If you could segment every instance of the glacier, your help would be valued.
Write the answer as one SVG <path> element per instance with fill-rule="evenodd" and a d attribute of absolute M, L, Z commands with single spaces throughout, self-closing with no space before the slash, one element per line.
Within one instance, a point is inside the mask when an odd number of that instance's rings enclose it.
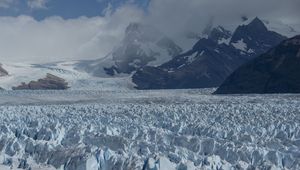
<path fill-rule="evenodd" d="M 73 170 L 109 170 L 113 169 L 134 170 L 162 170 L 229 169 L 300 169 L 300 95 L 289 94 L 281 95 L 210 95 L 216 89 L 192 90 L 153 90 L 147 91 L 125 90 L 120 89 L 115 91 L 85 90 L 51 91 L 0 91 L 0 169 L 23 169 L 32 170 L 43 169 L 50 170 L 54 169 Z"/>

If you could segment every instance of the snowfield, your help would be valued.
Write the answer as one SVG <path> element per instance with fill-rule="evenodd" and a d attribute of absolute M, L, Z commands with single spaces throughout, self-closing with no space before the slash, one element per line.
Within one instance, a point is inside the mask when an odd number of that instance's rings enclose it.
<path fill-rule="evenodd" d="M 130 75 L 120 75 L 117 77 L 112 77 L 104 76 L 104 72 L 102 77 L 96 77 L 89 74 L 83 71 L 76 69 L 76 65 L 81 61 L 71 61 L 69 62 L 60 62 L 44 64 L 37 64 L 15 63 L 2 63 L 2 67 L 7 71 L 8 71 L 9 75 L 7 76 L 0 77 L 0 87 L 9 90 L 19 85 L 23 82 L 28 83 L 31 81 L 35 81 L 39 79 L 43 78 L 49 73 L 64 79 L 68 82 L 71 89 L 74 90 L 113 90 L 118 89 L 127 90 L 132 89 L 135 85 L 132 83 Z"/>
<path fill-rule="evenodd" d="M 55 169 L 78 170 L 109 170 L 113 169 L 136 170 L 159 170 L 230 169 L 300 169 L 300 95 L 226 95 L 218 96 L 209 94 L 212 90 L 201 90 L 119 91 L 21 91 L 0 91 L 0 169 L 29 169 L 33 170 L 42 169 L 50 170 Z"/>

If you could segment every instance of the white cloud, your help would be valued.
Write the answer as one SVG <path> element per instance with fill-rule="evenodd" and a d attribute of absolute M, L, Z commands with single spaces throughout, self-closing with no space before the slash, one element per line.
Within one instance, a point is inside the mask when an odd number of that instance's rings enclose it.
<path fill-rule="evenodd" d="M 174 0 L 151 0 L 149 10 L 149 21 L 171 31 L 174 30 L 189 30 L 193 31 L 200 30 L 204 28 L 209 18 L 214 17 L 216 23 L 224 25 L 235 25 L 241 21 L 240 18 L 244 15 L 251 17 L 257 16 L 265 19 L 280 20 L 288 24 L 299 23 L 300 9 L 299 11 L 300 4 L 299 0 L 251 0 L 182 0 L 174 2 Z"/>
<path fill-rule="evenodd" d="M 14 2 L 14 0 L 0 0 L 0 8 L 9 8 Z"/>
<path fill-rule="evenodd" d="M 110 52 L 115 45 L 123 38 L 125 28 L 130 22 L 139 21 L 145 22 L 158 28 L 163 32 L 173 38 L 181 45 L 186 45 L 191 46 L 190 42 L 185 42 L 184 34 L 187 32 L 193 32 L 200 33 L 206 25 L 210 18 L 214 17 L 216 24 L 225 25 L 229 27 L 236 27 L 240 22 L 242 14 L 251 17 L 258 16 L 263 19 L 278 20 L 287 24 L 298 26 L 297 29 L 300 28 L 299 18 L 300 14 L 299 8 L 300 4 L 300 0 L 205 0 L 151 0 L 146 15 L 139 9 L 130 3 L 125 3 L 125 5 L 113 11 L 109 6 L 105 11 L 105 16 L 89 18 L 83 17 L 65 20 L 59 17 L 52 17 L 39 21 L 27 16 L 11 17 L 0 17 L 0 62 L 7 61 L 32 62 L 43 62 L 63 60 L 99 58 L 103 57 Z M 0 0 L 0 6 L 5 7 L 14 0 Z M 37 7 L 45 7 L 46 3 L 38 0 Z"/>
<path fill-rule="evenodd" d="M 214 25 L 225 25 L 227 29 L 234 30 L 237 25 L 241 23 L 241 16 L 247 15 L 250 18 L 257 16 L 263 19 L 279 21 L 293 26 L 300 31 L 300 9 L 299 11 L 300 4 L 300 0 L 176 0 L 178 1 L 170 0 L 151 0 L 149 5 L 147 18 L 144 21 L 149 23 L 157 27 L 164 32 L 175 39 L 182 46 L 186 45 L 190 46 L 190 45 L 184 36 L 187 32 L 201 33 L 211 18 L 214 18 Z"/>
<path fill-rule="evenodd" d="M 83 17 L 65 20 L 60 17 L 51 17 L 41 21 L 38 21 L 29 16 L 9 17 L 0 17 L 0 62 L 10 61 L 11 62 L 45 62 L 61 60 L 69 60 L 84 59 L 99 58 L 103 57 L 112 50 L 113 47 L 122 39 L 125 28 L 131 22 L 138 21 L 143 14 L 143 12 L 133 6 L 125 6 L 118 9 L 111 15 L 107 15 L 103 17 L 95 17 L 91 18 Z"/>
<path fill-rule="evenodd" d="M 45 9 L 47 8 L 46 5 L 48 1 L 49 0 L 28 0 L 27 3 L 28 7 L 32 9 Z"/>

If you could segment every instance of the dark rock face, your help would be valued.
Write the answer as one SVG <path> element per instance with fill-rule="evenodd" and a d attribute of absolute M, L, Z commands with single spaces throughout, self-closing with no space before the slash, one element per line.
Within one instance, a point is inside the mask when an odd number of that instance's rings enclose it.
<path fill-rule="evenodd" d="M 51 74 L 47 74 L 45 78 L 37 80 L 38 81 L 32 81 L 27 84 L 25 83 L 23 83 L 20 85 L 11 89 L 15 90 L 64 90 L 69 88 L 68 85 L 68 83 L 63 79 L 58 77 Z"/>
<path fill-rule="evenodd" d="M 133 81 L 137 84 L 139 89 L 155 89 L 168 88 L 172 89 L 181 88 L 197 88 L 214 87 L 220 83 L 236 68 L 241 64 L 246 61 L 246 59 L 237 57 L 239 53 L 231 48 L 229 48 L 225 45 L 220 45 L 217 51 L 212 50 L 218 46 L 215 42 L 209 39 L 201 39 L 194 47 L 191 51 L 177 57 L 173 60 L 157 68 L 153 67 L 146 67 L 141 70 L 137 72 L 133 76 Z M 224 55 L 220 55 L 221 52 Z"/>
<path fill-rule="evenodd" d="M 0 77 L 7 76 L 8 74 L 8 72 L 3 68 L 1 64 L 0 65 Z"/>
<path fill-rule="evenodd" d="M 242 40 L 246 45 L 247 43 L 247 50 L 251 50 L 250 49 L 254 52 L 259 55 L 266 52 L 268 50 L 276 45 L 278 45 L 281 41 L 285 39 L 283 36 L 275 32 L 271 31 L 269 31 L 262 21 L 260 19 L 256 18 L 250 23 L 251 24 L 239 26 L 235 31 L 231 39 L 231 43 L 235 43 Z"/>
<path fill-rule="evenodd" d="M 246 64 L 242 66 L 238 69 L 230 76 L 226 80 L 215 93 L 220 94 L 253 93 L 300 93 L 300 36 L 295 37 L 290 39 L 283 42 L 279 45 L 268 52 L 258 57 Z"/>
<path fill-rule="evenodd" d="M 175 57 L 170 61 L 158 67 L 145 67 L 137 71 L 132 78 L 133 82 L 137 85 L 136 89 L 170 89 L 193 88 L 200 88 L 217 87 L 236 69 L 243 64 L 265 52 L 272 47 L 279 44 L 279 43 L 286 38 L 274 32 L 269 31 L 259 19 L 255 18 L 250 24 L 238 27 L 232 36 L 229 30 L 228 31 L 221 27 L 213 28 L 207 39 L 204 38 L 199 40 L 190 51 Z"/>
<path fill-rule="evenodd" d="M 227 39 L 231 38 L 232 34 L 231 32 L 227 30 L 220 26 L 216 27 L 218 28 L 211 29 L 213 30 L 209 33 L 209 39 L 210 39 L 216 42 L 221 41 L 223 39 Z"/>

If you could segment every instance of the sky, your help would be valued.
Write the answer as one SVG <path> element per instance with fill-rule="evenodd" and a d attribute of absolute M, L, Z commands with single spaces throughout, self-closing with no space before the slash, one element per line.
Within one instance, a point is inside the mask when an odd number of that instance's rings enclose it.
<path fill-rule="evenodd" d="M 123 0 L 0 0 L 0 16 L 10 16 L 29 15 L 33 17 L 38 20 L 42 20 L 50 16 L 59 16 L 65 19 L 75 18 L 83 16 L 90 17 L 98 16 L 103 15 L 103 11 L 110 5 L 115 9 L 119 7 L 129 3 L 134 4 L 141 8 L 146 9 L 150 0 L 133 0 L 129 1 Z"/>
<path fill-rule="evenodd" d="M 37 62 L 35 63 L 69 60 L 93 59 L 105 57 L 121 41 L 124 36 L 124 31 L 128 24 L 132 22 L 139 22 L 154 26 L 171 38 L 180 45 L 185 47 L 192 46 L 185 37 L 186 33 L 200 33 L 205 27 L 209 21 L 213 18 L 215 25 L 227 25 L 229 30 L 235 28 L 241 21 L 241 16 L 253 17 L 257 16 L 263 19 L 280 23 L 291 26 L 296 29 L 300 30 L 300 23 L 299 19 L 300 13 L 300 0 L 205 0 L 0 0 L 0 62 Z"/>

